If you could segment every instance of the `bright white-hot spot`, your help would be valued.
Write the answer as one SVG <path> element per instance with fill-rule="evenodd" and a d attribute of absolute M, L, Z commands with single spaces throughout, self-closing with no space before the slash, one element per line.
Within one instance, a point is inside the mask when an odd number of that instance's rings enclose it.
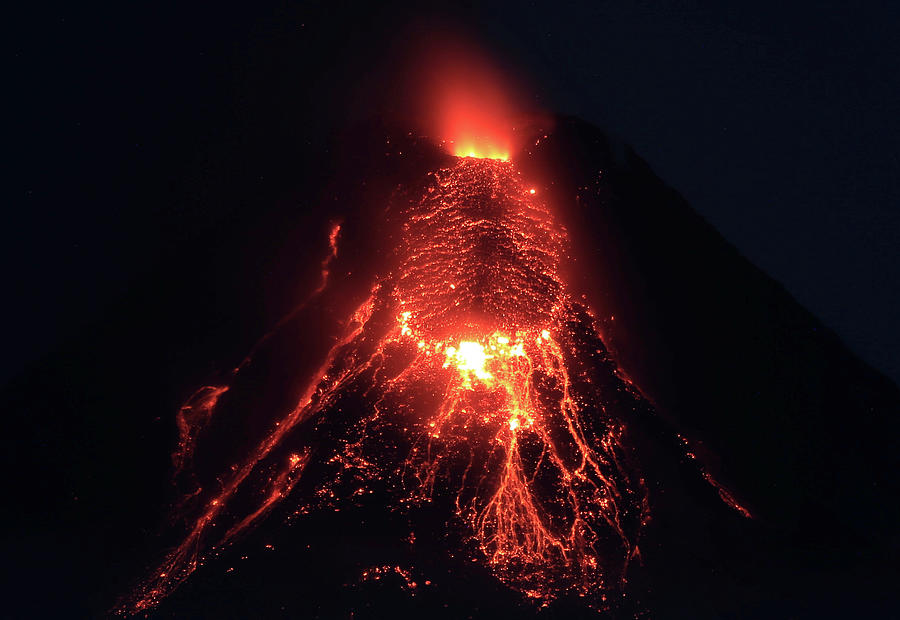
<path fill-rule="evenodd" d="M 447 347 L 446 351 L 448 366 L 451 362 L 462 372 L 472 372 L 478 379 L 485 380 L 489 379 L 493 376 L 486 369 L 487 360 L 493 356 L 487 354 L 481 344 L 471 341 L 461 341 L 458 349 L 454 347 Z"/>

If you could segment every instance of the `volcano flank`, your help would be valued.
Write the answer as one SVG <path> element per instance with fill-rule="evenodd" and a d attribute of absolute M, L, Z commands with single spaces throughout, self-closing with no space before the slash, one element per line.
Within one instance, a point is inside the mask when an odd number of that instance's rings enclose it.
<path fill-rule="evenodd" d="M 896 435 L 900 396 L 896 386 L 859 360 L 775 282 L 748 263 L 628 148 L 581 121 L 561 116 L 519 138 L 526 146 L 506 159 L 451 156 L 434 140 L 378 120 L 346 136 L 333 177 L 316 190 L 330 225 L 319 227 L 318 283 L 248 351 L 235 351 L 185 400 L 171 425 L 173 493 L 170 525 L 126 560 L 129 583 L 111 611 L 124 615 L 215 617 L 604 617 L 757 617 L 780 613 L 800 617 L 893 609 L 898 524 Z M 21 408 L 28 392 L 62 390 L 53 379 L 63 361 L 51 362 L 3 394 L 6 405 Z M 111 367 L 127 314 L 93 345 Z M 112 512 L 126 525 L 132 513 L 163 508 L 135 498 Z M 296 231 L 281 247 L 311 248 L 313 232 Z M 291 209 L 281 206 L 269 221 L 290 222 Z M 161 414 L 137 403 L 134 415 L 153 417 Z M 209 341 L 230 338 L 211 322 Z M 256 274 L 244 273 L 233 286 L 240 292 Z"/>

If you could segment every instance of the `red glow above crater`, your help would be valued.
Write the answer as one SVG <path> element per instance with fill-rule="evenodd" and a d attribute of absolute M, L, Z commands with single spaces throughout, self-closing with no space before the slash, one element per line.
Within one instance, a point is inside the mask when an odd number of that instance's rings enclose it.
<path fill-rule="evenodd" d="M 474 47 L 443 42 L 440 50 L 426 54 L 423 66 L 419 71 L 422 96 L 421 109 L 425 110 L 430 132 L 439 139 L 450 153 L 457 156 L 508 160 L 517 148 L 516 125 L 524 116 L 523 98 L 506 75 L 478 53 Z"/>
<path fill-rule="evenodd" d="M 480 108 L 481 98 L 487 94 L 483 92 L 462 93 L 450 97 L 443 103 L 444 117 L 441 132 L 448 150 L 457 156 L 508 160 L 513 150 L 512 130 L 501 108 L 496 101 L 489 103 L 487 109 Z"/>

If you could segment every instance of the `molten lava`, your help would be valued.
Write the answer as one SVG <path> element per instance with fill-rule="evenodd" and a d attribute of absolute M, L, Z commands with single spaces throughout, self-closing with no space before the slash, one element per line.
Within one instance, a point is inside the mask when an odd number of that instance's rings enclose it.
<path fill-rule="evenodd" d="M 424 504 L 449 507 L 462 534 L 463 551 L 485 564 L 502 583 L 545 604 L 562 595 L 578 596 L 602 609 L 609 593 L 623 586 L 629 562 L 638 554 L 638 538 L 648 515 L 645 485 L 626 449 L 626 417 L 641 398 L 617 376 L 586 308 L 570 296 L 560 275 L 567 237 L 536 193 L 525 186 L 513 162 L 466 157 L 428 175 L 422 185 L 396 194 L 390 214 L 403 225 L 392 268 L 381 275 L 368 300 L 349 318 L 345 335 L 331 351 L 300 401 L 278 421 L 264 440 L 227 474 L 220 489 L 206 495 L 182 543 L 118 611 L 132 613 L 153 607 L 201 564 L 289 496 L 300 512 L 336 506 L 350 495 L 377 488 L 388 494 L 388 504 L 411 515 Z M 181 410 L 182 441 L 176 460 L 181 467 L 227 386 L 206 387 Z M 291 493 L 312 462 L 329 471 L 306 496 Z M 237 496 L 255 498 L 251 509 L 238 509 Z"/>

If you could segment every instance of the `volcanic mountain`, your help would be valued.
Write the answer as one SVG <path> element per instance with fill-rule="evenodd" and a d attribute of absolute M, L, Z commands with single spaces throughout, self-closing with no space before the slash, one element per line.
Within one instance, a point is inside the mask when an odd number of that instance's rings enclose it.
<path fill-rule="evenodd" d="M 174 453 L 171 525 L 126 555 L 119 596 L 103 609 L 155 617 L 493 617 L 501 615 L 556 617 L 808 617 L 894 610 L 898 516 L 896 435 L 900 396 L 896 386 L 860 361 L 781 287 L 746 261 L 629 149 L 580 120 L 559 118 L 526 132 L 525 147 L 506 160 L 449 155 L 432 139 L 378 121 L 347 137 L 339 165 L 313 190 L 331 223 L 317 247 L 306 230 L 278 238 L 281 259 L 314 264 L 319 280 L 257 343 L 205 376 L 166 427 Z M 97 351 L 96 371 L 80 382 L 71 354 L 48 362 L 5 391 L 5 407 L 30 420 L 52 419 L 61 401 L 77 416 L 96 392 L 95 426 L 122 415 L 166 418 L 116 382 L 123 334 L 134 333 L 143 311 L 136 305 L 81 350 Z M 117 520 L 110 536 L 129 528 L 128 515 L 154 498 L 117 509 L 113 488 L 91 500 L 94 524 Z M 231 334 L 214 323 L 194 325 L 205 342 L 228 340 Z M 257 273 L 235 273 L 234 290 L 249 290 Z M 67 460 L 40 464 L 51 475 Z M 18 467 L 34 457 L 13 452 Z M 270 221 L 289 221 L 289 209 Z"/>

